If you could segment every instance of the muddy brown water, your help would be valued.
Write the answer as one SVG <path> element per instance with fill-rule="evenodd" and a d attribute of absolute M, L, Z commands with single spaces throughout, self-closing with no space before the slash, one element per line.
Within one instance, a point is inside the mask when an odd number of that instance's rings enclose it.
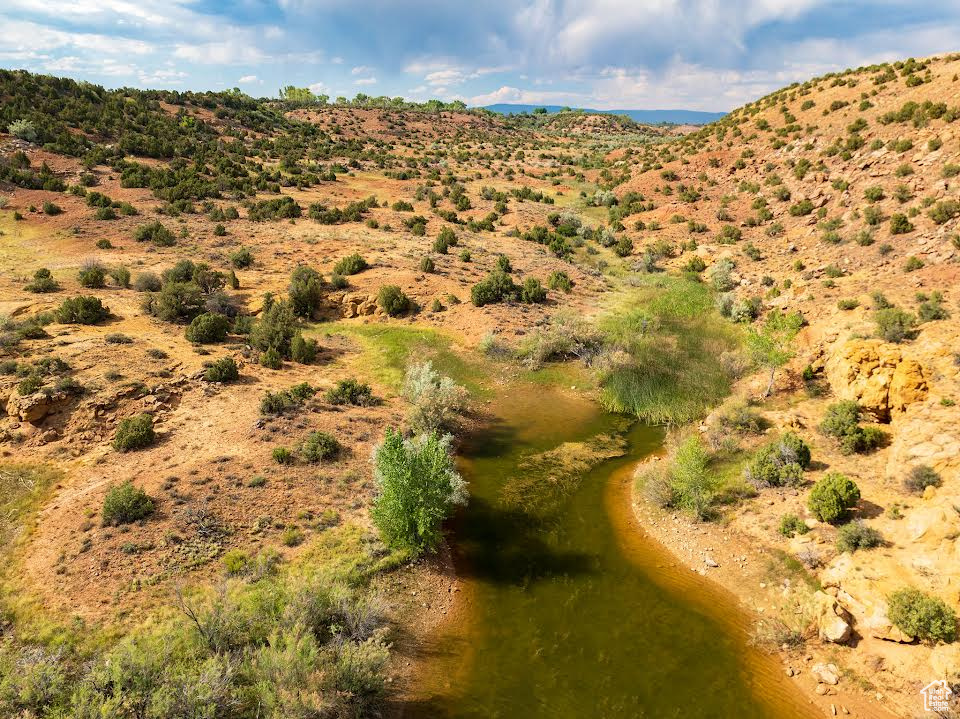
<path fill-rule="evenodd" d="M 541 389 L 505 393 L 499 420 L 466 445 L 461 469 L 470 483 L 471 502 L 451 524 L 454 564 L 463 582 L 463 610 L 427 642 L 413 700 L 407 704 L 403 717 L 583 719 L 589 717 L 808 717 L 815 711 L 785 677 L 778 661 L 748 646 L 749 619 L 730 596 L 681 564 L 637 525 L 630 504 L 630 480 L 637 461 L 662 447 L 663 431 L 600 412 L 589 399 L 568 392 Z M 623 455 L 583 468 L 590 457 L 611 455 L 611 442 L 595 442 L 597 436 L 624 443 Z"/>

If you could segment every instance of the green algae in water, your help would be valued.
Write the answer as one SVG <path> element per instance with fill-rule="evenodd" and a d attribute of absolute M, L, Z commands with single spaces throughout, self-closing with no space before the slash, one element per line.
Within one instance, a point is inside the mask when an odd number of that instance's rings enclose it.
<path fill-rule="evenodd" d="M 424 700 L 408 706 L 404 716 L 485 718 L 684 717 L 798 717 L 804 714 L 775 695 L 793 690 L 771 674 L 756 677 L 742 655 L 747 649 L 688 595 L 668 590 L 624 551 L 605 507 L 605 491 L 612 474 L 660 447 L 663 431 L 635 424 L 624 436 L 622 418 L 588 412 L 567 397 L 546 393 L 529 402 L 513 396 L 509 418 L 467 449 L 463 469 L 471 483 L 471 503 L 453 524 L 455 564 L 468 587 L 474 615 L 435 648 L 437 659 L 424 679 Z M 577 480 L 567 470 L 575 466 L 585 469 Z M 576 448 L 590 450 L 577 457 Z"/>

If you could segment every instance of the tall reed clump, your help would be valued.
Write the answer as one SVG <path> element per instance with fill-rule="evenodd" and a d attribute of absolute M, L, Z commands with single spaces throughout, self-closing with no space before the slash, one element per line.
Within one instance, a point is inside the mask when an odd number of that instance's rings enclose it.
<path fill-rule="evenodd" d="M 601 320 L 600 326 L 605 338 L 606 350 L 597 362 L 600 372 L 601 402 L 610 411 L 634 414 L 643 421 L 654 424 L 681 424 L 697 419 L 729 393 L 730 384 L 736 373 L 736 358 L 741 339 L 739 331 L 719 315 L 709 288 L 696 280 L 679 277 L 642 277 L 628 300 Z"/>

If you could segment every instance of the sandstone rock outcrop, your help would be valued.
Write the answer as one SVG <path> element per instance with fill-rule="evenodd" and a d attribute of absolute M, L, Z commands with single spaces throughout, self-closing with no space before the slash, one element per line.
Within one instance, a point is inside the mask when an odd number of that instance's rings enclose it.
<path fill-rule="evenodd" d="M 35 424 L 41 422 L 47 415 L 57 411 L 70 402 L 71 396 L 64 392 L 55 392 L 50 394 L 38 393 L 22 396 L 15 394 L 11 395 L 6 404 L 6 411 L 9 416 L 17 418 L 21 421 Z"/>
<path fill-rule="evenodd" d="M 342 304 L 342 315 L 347 318 L 352 318 L 362 316 L 369 316 L 374 315 L 377 311 L 376 297 L 360 293 L 348 293 L 343 297 Z"/>
<path fill-rule="evenodd" d="M 822 591 L 818 591 L 813 595 L 818 633 L 821 640 L 839 644 L 845 643 L 852 637 L 851 615 L 845 608 L 840 605 L 836 598 Z"/>
<path fill-rule="evenodd" d="M 857 401 L 868 416 L 877 421 L 889 422 L 894 414 L 903 412 L 910 405 L 926 398 L 928 391 L 927 377 L 923 367 L 914 359 L 906 356 L 899 346 L 879 340 L 849 340 L 835 349 L 825 365 L 826 375 L 835 395 L 841 399 Z"/>

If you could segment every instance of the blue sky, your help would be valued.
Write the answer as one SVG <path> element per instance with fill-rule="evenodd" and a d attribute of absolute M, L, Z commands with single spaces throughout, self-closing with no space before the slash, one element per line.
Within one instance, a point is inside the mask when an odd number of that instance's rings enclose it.
<path fill-rule="evenodd" d="M 400 95 L 414 99 L 461 99 L 472 105 L 506 102 L 562 104 L 610 109 L 664 109 L 728 110 L 786 84 L 837 69 L 906 57 L 960 50 L 960 3 L 956 0 L 484 0 L 462 1 L 310 0 L 4 0 L 0 5 L 0 66 L 86 79 L 111 87 L 128 86 L 199 90 L 239 87 L 253 96 L 274 96 L 283 84 L 306 86 L 330 95 Z"/>

